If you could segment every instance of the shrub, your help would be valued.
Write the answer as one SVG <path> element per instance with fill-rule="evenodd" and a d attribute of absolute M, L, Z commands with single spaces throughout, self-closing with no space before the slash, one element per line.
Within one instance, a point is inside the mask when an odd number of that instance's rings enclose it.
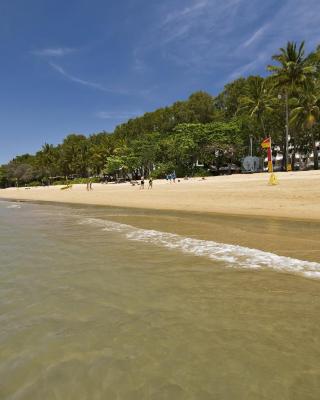
<path fill-rule="evenodd" d="M 76 184 L 85 184 L 90 181 L 93 183 L 97 183 L 101 182 L 101 178 L 99 177 L 93 177 L 91 178 L 76 178 L 72 180 L 69 181 L 69 183 Z"/>
<path fill-rule="evenodd" d="M 42 182 L 38 181 L 33 181 L 29 183 L 25 186 L 35 187 L 38 186 L 42 186 Z"/>
<path fill-rule="evenodd" d="M 202 168 L 197 167 L 195 170 L 193 175 L 196 177 L 202 177 L 211 176 L 210 172 Z"/>
<path fill-rule="evenodd" d="M 175 167 L 173 163 L 169 162 L 168 163 L 164 163 L 158 164 L 156 169 L 151 173 L 152 178 L 156 179 L 160 179 L 165 178 L 167 174 L 172 173 L 175 169 Z"/>
<path fill-rule="evenodd" d="M 54 185 L 64 185 L 68 183 L 64 180 L 57 180 L 59 181 L 55 181 L 51 184 Z"/>

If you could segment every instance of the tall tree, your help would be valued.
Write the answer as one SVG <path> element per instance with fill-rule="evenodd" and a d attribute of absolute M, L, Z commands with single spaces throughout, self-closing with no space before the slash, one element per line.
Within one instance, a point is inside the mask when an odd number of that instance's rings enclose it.
<path fill-rule="evenodd" d="M 193 115 L 193 122 L 204 123 L 208 123 L 213 121 L 215 114 L 215 109 L 214 98 L 209 94 L 203 91 L 199 91 L 192 94 L 187 101 L 187 105 Z"/>
<path fill-rule="evenodd" d="M 216 106 L 220 111 L 223 115 L 225 119 L 229 119 L 235 117 L 238 111 L 240 104 L 240 99 L 247 89 L 247 80 L 244 78 L 240 78 L 225 85 L 224 90 L 216 97 L 214 101 Z"/>
<path fill-rule="evenodd" d="M 276 61 L 280 65 L 269 65 L 268 69 L 273 75 L 273 80 L 275 88 L 279 89 L 283 94 L 285 99 L 286 113 L 286 121 L 285 126 L 286 130 L 285 151 L 285 159 L 287 165 L 289 151 L 288 147 L 289 131 L 289 97 L 295 95 L 300 88 L 304 88 L 306 90 L 308 84 L 315 74 L 315 67 L 309 63 L 307 58 L 305 56 L 305 42 L 303 41 L 298 47 L 296 42 L 288 42 L 286 48 L 280 48 L 280 53 L 272 56 L 272 59 Z M 295 151 L 293 151 L 292 163 L 294 168 Z"/>
<path fill-rule="evenodd" d="M 35 163 L 39 171 L 39 173 L 42 177 L 47 178 L 51 177 L 58 173 L 58 162 L 59 154 L 57 148 L 52 145 L 45 143 L 40 151 L 36 153 L 36 161 Z"/>
<path fill-rule="evenodd" d="M 7 175 L 7 170 L 5 166 L 0 166 L 0 188 L 4 188 L 6 187 L 8 182 Z"/>
<path fill-rule="evenodd" d="M 265 119 L 268 113 L 270 113 L 273 111 L 274 101 L 274 97 L 272 92 L 272 88 L 269 82 L 261 77 L 257 76 L 255 77 L 249 77 L 247 83 L 245 94 L 240 97 L 240 111 L 244 111 L 248 113 L 252 117 L 256 118 L 258 122 L 262 129 L 264 136 L 267 135 L 265 123 Z"/>
<path fill-rule="evenodd" d="M 70 134 L 64 140 L 60 148 L 60 164 L 64 175 L 76 174 L 82 177 L 87 176 L 88 172 L 89 159 L 88 144 L 87 138 L 84 135 Z"/>
<path fill-rule="evenodd" d="M 314 93 L 307 92 L 303 92 L 296 101 L 296 106 L 291 112 L 291 122 L 295 125 L 305 130 L 312 143 L 314 158 L 314 170 L 319 168 L 318 152 L 317 143 L 320 139 L 319 134 L 320 104 L 320 91 L 316 88 Z"/>
<path fill-rule="evenodd" d="M 297 43 L 293 42 L 288 42 L 286 48 L 280 48 L 280 53 L 272 56 L 272 59 L 279 63 L 281 65 L 269 65 L 268 70 L 273 73 L 275 86 L 287 90 L 291 94 L 295 93 L 299 88 L 304 87 L 308 83 L 308 79 L 313 79 L 315 72 L 315 66 L 310 64 L 307 57 L 305 55 L 305 42 L 303 41 L 297 48 Z"/>

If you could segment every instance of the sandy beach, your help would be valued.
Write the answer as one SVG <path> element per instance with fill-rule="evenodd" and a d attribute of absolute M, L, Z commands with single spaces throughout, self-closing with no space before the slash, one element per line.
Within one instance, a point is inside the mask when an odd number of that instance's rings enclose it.
<path fill-rule="evenodd" d="M 129 207 L 150 209 L 221 213 L 230 214 L 280 217 L 298 219 L 320 220 L 320 171 L 307 171 L 303 172 L 277 173 L 279 185 L 275 186 L 268 185 L 268 174 L 238 175 L 211 177 L 205 179 L 195 178 L 187 180 L 181 179 L 175 183 L 169 183 L 164 180 L 155 180 L 152 190 L 140 190 L 139 186 L 133 186 L 129 183 L 117 184 L 94 184 L 91 192 L 86 191 L 86 185 L 74 185 L 70 190 L 61 190 L 61 186 L 25 188 L 11 188 L 0 190 L 0 199 L 6 199 L 53 202 Z"/>

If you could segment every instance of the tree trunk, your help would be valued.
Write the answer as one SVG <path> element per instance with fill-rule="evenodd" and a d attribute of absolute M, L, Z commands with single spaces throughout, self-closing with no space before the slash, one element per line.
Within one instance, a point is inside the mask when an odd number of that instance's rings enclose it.
<path fill-rule="evenodd" d="M 319 169 L 319 164 L 318 149 L 316 144 L 316 140 L 313 141 L 314 147 L 313 151 L 314 153 L 314 169 L 317 170 Z"/>
<path fill-rule="evenodd" d="M 289 137 L 289 115 L 288 96 L 288 92 L 286 89 L 285 94 L 285 101 L 286 119 L 286 123 L 285 127 L 286 133 L 286 154 L 285 169 L 287 172 L 287 167 L 289 156 L 289 141 L 288 143 Z M 293 168 L 291 169 L 294 169 L 294 165 Z"/>
<path fill-rule="evenodd" d="M 281 151 L 283 155 L 282 162 L 281 160 L 281 165 L 282 171 L 286 171 L 286 147 L 285 143 L 284 143 L 281 149 Z"/>

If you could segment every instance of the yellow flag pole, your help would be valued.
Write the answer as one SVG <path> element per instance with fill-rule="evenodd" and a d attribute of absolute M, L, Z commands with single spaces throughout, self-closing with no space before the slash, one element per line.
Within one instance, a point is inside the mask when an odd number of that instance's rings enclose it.
<path fill-rule="evenodd" d="M 278 185 L 278 180 L 275 174 L 274 173 L 273 168 L 272 153 L 271 140 L 271 136 L 270 138 L 270 148 L 268 148 L 268 167 L 269 171 L 271 174 L 269 180 L 269 185 Z"/>

